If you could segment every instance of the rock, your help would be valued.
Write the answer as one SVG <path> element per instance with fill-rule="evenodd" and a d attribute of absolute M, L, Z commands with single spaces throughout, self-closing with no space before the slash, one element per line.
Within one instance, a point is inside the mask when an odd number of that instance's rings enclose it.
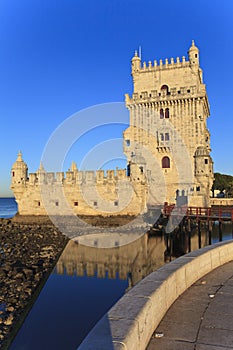
<path fill-rule="evenodd" d="M 36 288 L 40 286 L 43 278 L 47 272 L 53 269 L 57 258 L 63 249 L 68 239 L 56 230 L 49 220 L 39 226 L 35 217 L 31 223 L 27 223 L 25 218 L 19 217 L 13 221 L 4 219 L 0 219 L 0 225 L 1 229 L 0 234 L 1 239 L 0 262 L 0 304 L 2 304 L 0 312 L 0 349 L 3 343 L 13 329 L 15 325 L 20 318 L 23 310 L 27 307 Z"/>
<path fill-rule="evenodd" d="M 14 318 L 12 314 L 10 314 L 6 320 L 5 319 L 4 324 L 8 326 L 12 324 Z"/>
<path fill-rule="evenodd" d="M 13 306 L 10 306 L 5 309 L 9 312 L 13 312 L 15 310 Z"/>

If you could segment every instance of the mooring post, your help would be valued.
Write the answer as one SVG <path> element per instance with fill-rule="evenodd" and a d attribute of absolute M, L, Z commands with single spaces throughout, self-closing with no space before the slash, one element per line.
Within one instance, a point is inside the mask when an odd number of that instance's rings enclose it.
<path fill-rule="evenodd" d="M 191 225 L 190 218 L 187 219 L 187 224 L 188 238 L 188 251 L 191 252 Z"/>
<path fill-rule="evenodd" d="M 199 250 L 201 247 L 201 223 L 199 219 L 198 220 L 198 242 Z"/>
<path fill-rule="evenodd" d="M 222 235 L 222 222 L 223 221 L 219 220 L 219 241 L 221 242 L 223 238 Z"/>
<path fill-rule="evenodd" d="M 212 241 L 212 221 L 210 220 L 208 220 L 208 244 L 211 245 Z"/>

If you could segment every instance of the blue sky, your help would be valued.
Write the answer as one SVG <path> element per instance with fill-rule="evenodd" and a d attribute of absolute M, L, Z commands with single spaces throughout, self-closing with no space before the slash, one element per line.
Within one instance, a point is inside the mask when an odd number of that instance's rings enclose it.
<path fill-rule="evenodd" d="M 114 0 L 0 0 L 0 100 L 1 134 L 0 197 L 10 195 L 10 170 L 18 151 L 22 150 L 24 159 L 27 163 L 30 172 L 35 172 L 39 165 L 43 150 L 51 134 L 65 119 L 80 110 L 98 104 L 112 102 L 124 102 L 124 93 L 132 93 L 132 83 L 130 73 L 130 61 L 136 48 L 141 45 L 143 61 L 181 56 L 186 55 L 193 38 L 200 51 L 200 62 L 203 69 L 211 110 L 211 116 L 208 124 L 211 134 L 211 144 L 215 171 L 233 174 L 232 151 L 233 124 L 231 106 L 232 102 L 233 56 L 233 2 L 229 0 L 164 1 Z M 99 142 L 111 137 L 120 138 L 124 127 L 119 125 L 114 128 L 103 128 L 96 138 Z M 79 154 L 73 157 L 79 163 Z M 95 136 L 91 136 L 92 143 Z"/>

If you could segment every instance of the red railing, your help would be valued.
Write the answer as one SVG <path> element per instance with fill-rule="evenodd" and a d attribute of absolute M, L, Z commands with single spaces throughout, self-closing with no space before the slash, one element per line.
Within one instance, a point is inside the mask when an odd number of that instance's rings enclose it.
<path fill-rule="evenodd" d="M 233 209 L 232 207 L 228 208 L 224 207 L 199 207 L 175 206 L 175 204 L 172 204 L 164 203 L 163 214 L 169 216 L 172 214 L 183 216 L 191 217 L 202 218 L 212 219 L 212 220 L 216 218 L 216 220 L 229 220 L 233 221 Z"/>

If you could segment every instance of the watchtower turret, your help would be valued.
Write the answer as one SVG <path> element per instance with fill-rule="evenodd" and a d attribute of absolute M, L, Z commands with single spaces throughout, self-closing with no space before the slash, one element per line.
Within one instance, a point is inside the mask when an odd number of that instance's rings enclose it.
<path fill-rule="evenodd" d="M 11 171 L 11 179 L 12 177 L 11 185 L 14 186 L 20 184 L 25 184 L 28 176 L 28 169 L 27 164 L 23 161 L 22 156 L 22 154 L 19 150 L 18 156 L 16 161 L 13 165 Z"/>
<path fill-rule="evenodd" d="M 141 59 L 138 55 L 138 53 L 136 49 L 135 54 L 131 61 L 132 65 L 132 74 L 138 72 L 140 70 L 141 66 Z"/>
<path fill-rule="evenodd" d="M 192 44 L 188 52 L 189 59 L 191 66 L 199 66 L 199 50 L 195 45 L 194 40 L 192 40 Z"/>

